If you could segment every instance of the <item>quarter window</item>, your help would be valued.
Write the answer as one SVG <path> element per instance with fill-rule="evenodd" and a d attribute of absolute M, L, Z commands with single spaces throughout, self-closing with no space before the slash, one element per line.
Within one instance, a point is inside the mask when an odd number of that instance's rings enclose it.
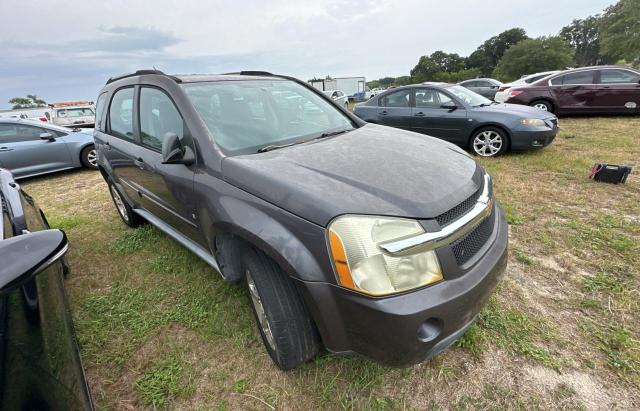
<path fill-rule="evenodd" d="M 181 140 L 184 134 L 184 122 L 175 106 L 169 97 L 163 92 L 155 88 L 143 87 L 140 92 L 140 134 L 142 143 L 153 148 L 161 149 L 166 133 L 175 133 Z"/>
<path fill-rule="evenodd" d="M 109 126 L 111 134 L 123 138 L 130 140 L 134 140 L 133 127 L 133 104 L 134 88 L 125 88 L 117 91 L 114 95 L 112 99 L 109 114 Z"/>
<path fill-rule="evenodd" d="M 96 109 L 95 126 L 98 130 L 103 131 L 102 126 L 102 120 L 107 98 L 107 93 L 102 93 L 99 97 L 97 101 Z"/>
<path fill-rule="evenodd" d="M 632 83 L 636 84 L 640 82 L 640 75 L 627 70 L 613 69 L 606 70 L 601 70 L 601 75 L 600 84 L 619 84 Z"/>
<path fill-rule="evenodd" d="M 410 107 L 410 99 L 411 89 L 407 89 L 392 93 L 388 95 L 383 98 L 383 106 L 390 107 Z"/>

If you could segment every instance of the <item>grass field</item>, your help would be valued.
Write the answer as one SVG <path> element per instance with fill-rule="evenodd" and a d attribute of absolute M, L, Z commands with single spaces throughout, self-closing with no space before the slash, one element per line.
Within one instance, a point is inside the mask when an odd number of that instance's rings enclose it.
<path fill-rule="evenodd" d="M 326 354 L 292 372 L 277 371 L 266 354 L 249 309 L 247 294 L 242 287 L 226 284 L 200 260 L 154 228 L 127 229 L 119 219 L 99 172 L 75 171 L 22 181 L 23 188 L 36 198 L 53 226 L 65 229 L 72 244 L 68 256 L 72 271 L 67 283 L 80 346 L 95 402 L 103 409 L 365 409 L 381 410 L 498 409 L 640 409 L 640 181 L 637 168 L 624 186 L 595 183 L 586 178 L 594 161 L 640 165 L 640 118 L 561 118 L 562 130 L 554 143 L 544 150 L 481 161 L 494 178 L 495 190 L 507 213 L 510 224 L 509 267 L 504 281 L 474 326 L 450 349 L 433 359 L 409 369 L 386 368 L 360 357 L 338 357 Z"/>

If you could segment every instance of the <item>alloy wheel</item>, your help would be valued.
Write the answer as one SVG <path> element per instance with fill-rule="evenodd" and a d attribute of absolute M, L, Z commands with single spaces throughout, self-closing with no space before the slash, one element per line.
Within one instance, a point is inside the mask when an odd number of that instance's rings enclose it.
<path fill-rule="evenodd" d="M 275 353 L 276 350 L 275 341 L 269 322 L 256 286 L 254 281 L 249 270 L 246 270 L 246 276 L 247 282 L 250 293 L 251 299 L 256 312 L 259 324 L 261 328 L 269 346 Z"/>
<path fill-rule="evenodd" d="M 546 104 L 542 103 L 537 103 L 532 106 L 534 107 L 544 111 L 548 111 L 548 108 Z"/>
<path fill-rule="evenodd" d="M 95 148 L 94 148 L 87 153 L 87 160 L 92 166 L 96 167 L 98 166 L 97 159 L 97 152 Z"/>
<path fill-rule="evenodd" d="M 113 185 L 110 185 L 109 187 L 113 199 L 117 209 L 119 213 L 124 220 L 128 222 L 128 216 L 125 205 L 118 191 L 117 190 Z"/>
<path fill-rule="evenodd" d="M 498 132 L 490 130 L 486 130 L 476 135 L 473 142 L 473 146 L 474 150 L 478 155 L 488 157 L 496 155 L 502 148 L 504 143 L 503 138 Z"/>

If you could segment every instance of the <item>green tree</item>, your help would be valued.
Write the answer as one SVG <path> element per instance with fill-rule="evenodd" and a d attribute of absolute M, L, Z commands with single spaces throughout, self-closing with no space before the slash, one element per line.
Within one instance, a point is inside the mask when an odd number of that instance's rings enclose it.
<path fill-rule="evenodd" d="M 394 83 L 396 86 L 400 86 L 412 84 L 412 80 L 411 76 L 401 76 L 396 78 Z"/>
<path fill-rule="evenodd" d="M 600 22 L 600 15 L 590 16 L 584 19 L 574 19 L 572 23 L 562 28 L 560 32 L 560 36 L 575 49 L 575 60 L 578 66 L 589 66 L 598 64 L 602 62 L 600 54 L 599 38 L 600 36 L 599 26 Z"/>
<path fill-rule="evenodd" d="M 13 105 L 13 109 L 29 108 L 40 107 L 46 107 L 46 102 L 35 95 L 28 95 L 25 97 L 18 97 L 10 99 L 9 103 Z"/>
<path fill-rule="evenodd" d="M 562 69 L 575 64 L 573 55 L 575 50 L 565 41 L 562 38 L 555 36 L 524 40 L 512 46 L 506 51 L 493 72 L 493 76 L 504 81 L 510 81 L 518 78 L 523 75 L 538 72 Z"/>
<path fill-rule="evenodd" d="M 524 29 L 520 28 L 512 28 L 501 33 L 487 40 L 481 45 L 466 59 L 466 68 L 478 68 L 481 75 L 487 76 L 491 74 L 498 62 L 502 57 L 508 48 L 528 38 Z"/>
<path fill-rule="evenodd" d="M 606 9 L 600 20 L 600 46 L 602 54 L 614 60 L 624 60 L 636 64 L 640 63 L 640 0 L 622 0 Z"/>
<path fill-rule="evenodd" d="M 455 53 L 446 53 L 442 51 L 437 51 L 428 56 L 422 56 L 415 67 L 410 72 L 412 78 L 414 82 L 433 81 L 437 81 L 438 74 L 444 72 L 454 72 L 462 70 L 465 68 L 465 59 L 457 54 Z"/>

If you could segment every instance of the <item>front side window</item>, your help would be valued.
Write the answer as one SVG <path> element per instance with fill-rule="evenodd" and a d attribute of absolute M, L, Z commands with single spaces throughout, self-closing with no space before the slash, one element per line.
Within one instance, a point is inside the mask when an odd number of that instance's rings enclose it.
<path fill-rule="evenodd" d="M 0 124 L 0 143 L 10 143 L 31 141 L 40 140 L 40 133 L 50 132 L 41 128 L 16 124 Z"/>
<path fill-rule="evenodd" d="M 416 89 L 415 96 L 415 106 L 419 108 L 433 108 L 440 109 L 441 105 L 450 103 L 452 100 L 449 96 L 437 90 L 431 89 Z"/>
<path fill-rule="evenodd" d="M 131 87 L 118 90 L 114 95 L 111 102 L 109 113 L 109 121 L 110 131 L 113 135 L 130 140 L 134 140 L 133 127 L 133 107 L 134 89 Z"/>
<path fill-rule="evenodd" d="M 605 70 L 600 70 L 600 83 L 603 84 L 631 84 L 629 83 L 638 84 L 640 81 L 640 74 L 634 73 L 628 70 L 614 69 L 609 69 Z"/>
<path fill-rule="evenodd" d="M 382 100 L 383 106 L 390 107 L 410 107 L 410 101 L 411 89 L 399 90 L 401 91 L 394 92 L 386 96 Z"/>
<path fill-rule="evenodd" d="M 140 104 L 139 108 L 140 128 L 140 137 L 142 143 L 153 148 L 160 149 L 167 133 L 175 133 L 181 140 L 184 135 L 184 122 L 175 106 L 169 97 L 163 92 L 155 88 L 143 87 L 140 91 Z"/>
<path fill-rule="evenodd" d="M 322 98 L 307 88 L 292 81 L 276 79 L 262 80 L 251 80 L 187 83 L 180 84 L 207 127 L 216 143 L 229 155 L 254 153 L 266 146 L 300 142 L 320 136 L 325 133 L 353 129 L 355 124 L 332 103 Z"/>

